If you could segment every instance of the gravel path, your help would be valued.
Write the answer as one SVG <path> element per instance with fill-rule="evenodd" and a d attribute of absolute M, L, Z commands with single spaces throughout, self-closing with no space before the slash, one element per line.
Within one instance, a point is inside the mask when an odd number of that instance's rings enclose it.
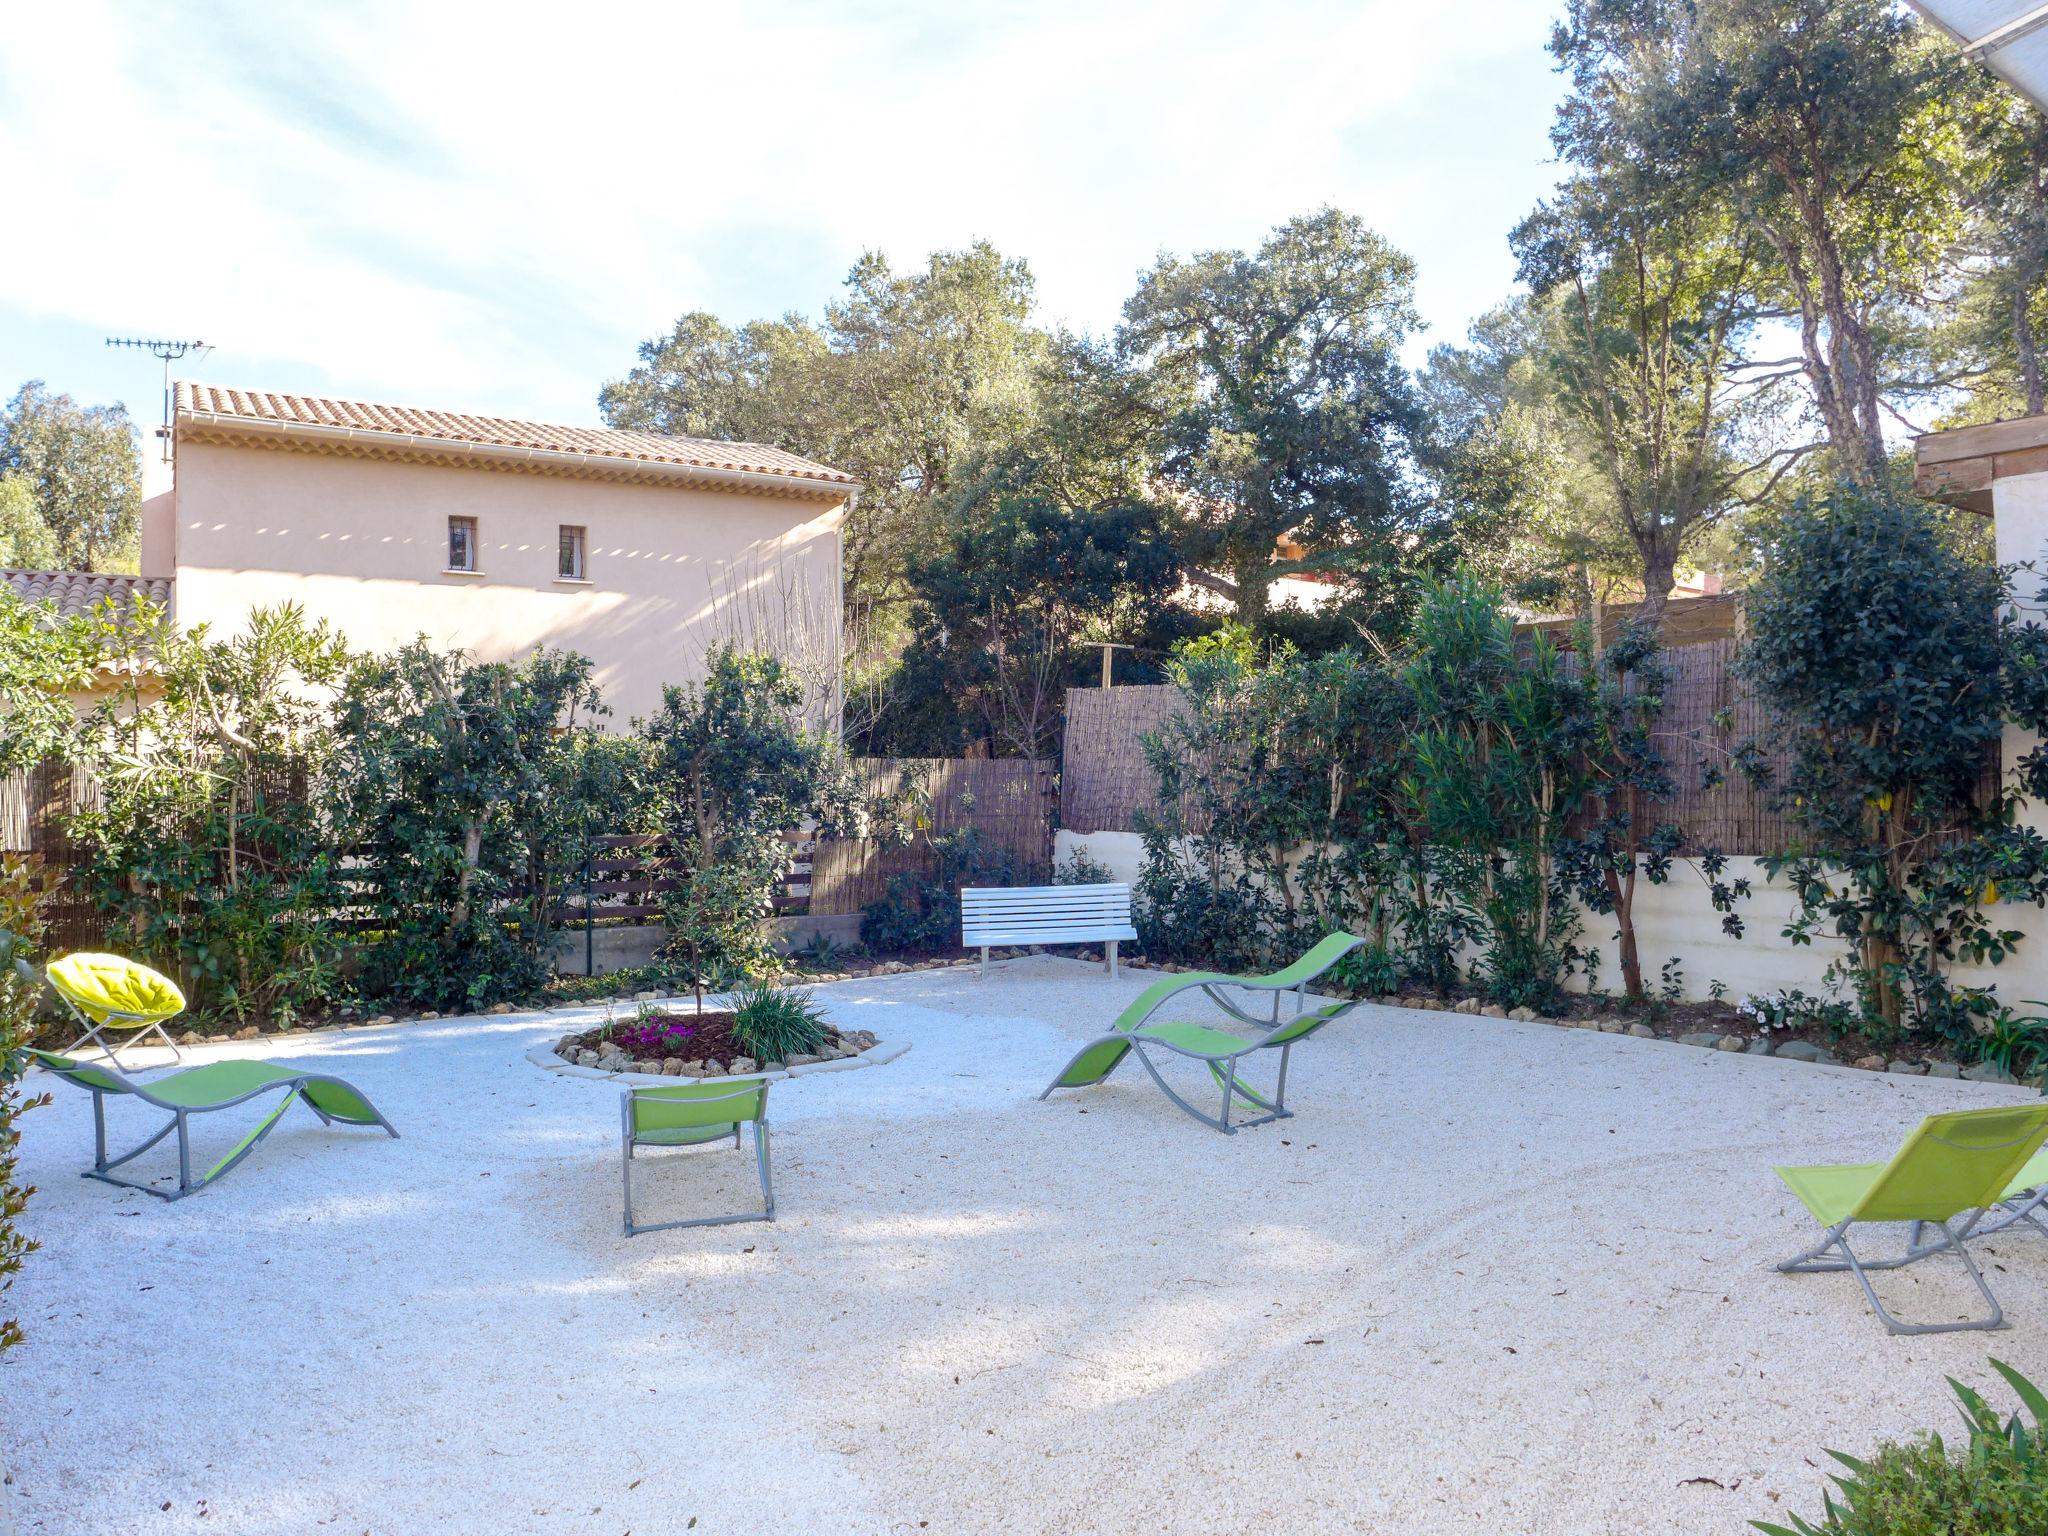
<path fill-rule="evenodd" d="M 1051 958 L 824 987 L 835 1021 L 915 1045 L 896 1063 L 776 1086 L 778 1223 L 622 1238 L 618 1229 L 616 1089 L 538 1071 L 523 1055 L 578 1014 L 468 1019 L 231 1047 L 234 1054 L 316 1062 L 361 1084 L 405 1138 L 327 1129 L 298 1112 L 223 1183 L 173 1206 L 75 1177 L 91 1158 L 89 1102 L 70 1088 L 24 1122 L 30 1229 L 43 1243 L 11 1295 L 30 1337 L 0 1368 L 0 1413 L 24 1533 L 620 1533 L 1147 1532 L 1698 1533 L 1818 1505 L 1823 1445 L 1861 1452 L 1879 1437 L 1951 1422 L 1944 1372 L 1984 1385 L 1990 1352 L 2048 1380 L 2048 1239 L 1997 1238 L 1982 1246 L 2015 1328 L 2002 1334 L 1890 1339 L 1847 1276 L 1781 1277 L 1769 1269 L 1812 1229 L 1768 1164 L 1883 1157 L 1925 1112 L 2026 1098 L 2014 1088 L 1859 1073 L 1461 1015 L 1364 1007 L 1296 1053 L 1295 1120 L 1225 1138 L 1182 1118 L 1131 1068 L 1105 1088 L 1034 1102 L 1066 1054 L 1147 980 Z M 697 1155 L 645 1170 L 648 1213 L 748 1197 L 748 1159 Z M 1908 1317 L 1955 1316 L 1974 1299 L 1957 1265 L 1941 1260 L 1880 1282 Z"/>

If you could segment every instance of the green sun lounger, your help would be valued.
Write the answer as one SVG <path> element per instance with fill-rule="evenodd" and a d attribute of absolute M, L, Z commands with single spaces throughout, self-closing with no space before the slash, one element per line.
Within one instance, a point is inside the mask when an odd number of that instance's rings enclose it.
<path fill-rule="evenodd" d="M 666 1229 L 773 1220 L 775 1211 L 766 1105 L 769 1084 L 765 1079 L 753 1078 L 627 1089 L 621 1095 L 623 1158 L 624 1231 L 627 1236 Z M 753 1124 L 757 1170 L 764 1203 L 763 1211 L 700 1217 L 640 1225 L 634 1221 L 632 1168 L 636 1149 L 646 1147 L 685 1147 L 718 1142 L 730 1135 L 737 1150 L 743 1123 Z"/>
<path fill-rule="evenodd" d="M 1135 1057 L 1171 1101 L 1191 1116 L 1226 1133 L 1292 1116 L 1284 1103 L 1290 1051 L 1295 1044 L 1357 1006 L 1361 1000 L 1335 1000 L 1318 1009 L 1304 1012 L 1308 986 L 1366 940 L 1342 932 L 1328 935 L 1293 964 L 1271 975 L 1243 977 L 1217 973 L 1181 973 L 1152 984 L 1113 1021 L 1110 1031 L 1083 1046 L 1041 1094 L 1041 1101 L 1057 1089 L 1093 1086 L 1107 1079 L 1129 1057 Z M 1221 1115 L 1211 1115 L 1193 1106 L 1165 1080 L 1151 1054 L 1155 1050 L 1204 1062 L 1222 1092 Z M 1251 1033 L 1245 1035 L 1196 1023 L 1148 1022 L 1170 999 L 1197 989 Z M 1243 1081 L 1238 1065 L 1246 1057 L 1266 1049 L 1280 1052 L 1277 1085 L 1270 1099 Z M 1225 989 L 1271 993 L 1270 1015 L 1262 1019 L 1225 995 Z M 1283 1022 L 1280 1002 L 1290 992 L 1294 998 L 1294 1015 Z M 1232 1108 L 1239 1103 L 1257 1114 L 1232 1124 Z"/>
<path fill-rule="evenodd" d="M 1853 1271 L 1879 1317 L 1892 1334 L 1918 1334 L 2002 1327 L 2003 1310 L 1965 1244 L 1986 1213 L 2005 1199 L 2016 1177 L 2048 1137 L 2048 1103 L 1945 1113 L 1927 1117 L 1888 1163 L 1777 1168 L 1780 1179 L 1828 1231 L 1820 1244 L 1776 1266 L 1785 1273 Z M 1879 1299 L 1866 1271 L 1899 1268 L 1944 1251 L 1958 1255 L 1991 1311 L 1985 1318 L 1950 1323 L 1908 1324 L 1894 1317 Z M 1859 1257 L 1848 1243 L 1848 1229 L 1859 1221 L 1912 1223 L 1904 1254 L 1896 1258 L 1872 1260 Z M 1938 1227 L 1942 1240 L 1923 1245 L 1917 1239 L 1924 1227 Z M 1825 1257 L 1837 1249 L 1841 1258 Z"/>
<path fill-rule="evenodd" d="M 250 1060 L 225 1061 L 181 1070 L 146 1082 L 131 1079 L 110 1068 L 84 1064 L 54 1052 L 30 1049 L 27 1054 L 51 1073 L 93 1095 L 96 1165 L 81 1175 L 171 1200 L 181 1199 L 221 1177 L 253 1151 L 295 1101 L 303 1101 L 324 1123 L 382 1127 L 395 1139 L 399 1134 L 356 1088 L 339 1078 Z M 282 1091 L 282 1098 L 264 1119 L 200 1177 L 193 1178 L 188 1123 L 191 1116 L 228 1109 L 273 1091 Z M 105 1104 L 111 1096 L 127 1096 L 169 1113 L 171 1118 L 144 1141 L 115 1158 L 108 1155 Z M 179 1186 L 175 1193 L 115 1176 L 111 1173 L 156 1145 L 175 1130 L 178 1144 Z"/>

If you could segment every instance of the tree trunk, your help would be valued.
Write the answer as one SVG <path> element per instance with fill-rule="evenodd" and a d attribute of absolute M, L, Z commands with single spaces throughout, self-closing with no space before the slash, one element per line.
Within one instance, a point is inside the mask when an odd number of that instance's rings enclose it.
<path fill-rule="evenodd" d="M 1624 981 L 1625 997 L 1632 1002 L 1641 1002 L 1646 995 L 1632 913 L 1634 879 L 1633 870 L 1625 882 L 1619 870 L 1610 866 L 1603 874 L 1618 926 L 1617 950 Z"/>
<path fill-rule="evenodd" d="M 1675 554 L 1659 551 L 1644 551 L 1642 555 L 1642 580 L 1644 595 L 1638 611 L 1638 619 L 1660 632 L 1675 581 Z"/>
<path fill-rule="evenodd" d="M 2032 280 L 2016 283 L 2012 302 L 2014 342 L 2020 368 L 2028 415 L 2038 415 L 2044 413 L 2044 392 L 2037 342 L 2030 314 L 2030 301 L 2035 284 Z M 2030 274 L 2037 279 L 2039 274 Z"/>

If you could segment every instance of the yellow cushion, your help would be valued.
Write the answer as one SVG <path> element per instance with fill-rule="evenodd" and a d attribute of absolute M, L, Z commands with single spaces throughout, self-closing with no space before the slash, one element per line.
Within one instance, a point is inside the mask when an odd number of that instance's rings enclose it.
<path fill-rule="evenodd" d="M 141 963 L 107 953 L 79 952 L 58 959 L 46 969 L 53 987 L 96 1023 L 114 1022 L 115 1026 L 144 1025 L 173 1017 L 185 1009 L 186 1000 L 175 982 Z"/>

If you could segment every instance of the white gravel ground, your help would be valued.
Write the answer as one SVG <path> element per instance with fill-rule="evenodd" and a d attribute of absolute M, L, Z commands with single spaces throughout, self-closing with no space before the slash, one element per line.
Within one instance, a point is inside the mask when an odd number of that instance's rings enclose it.
<path fill-rule="evenodd" d="M 1747 1517 L 1817 1508 L 1823 1445 L 1851 1450 L 1950 1419 L 1944 1372 L 1984 1385 L 1988 1352 L 2048 1379 L 2048 1239 L 1996 1239 L 1982 1246 L 2015 1327 L 2002 1334 L 1890 1339 L 1846 1276 L 1782 1277 L 1768 1267 L 1813 1235 L 1769 1163 L 1881 1158 L 1925 1112 L 2023 1098 L 2015 1089 L 1857 1073 L 1459 1015 L 1363 1008 L 1296 1053 L 1295 1120 L 1224 1138 L 1176 1114 L 1133 1067 L 1105 1088 L 1034 1102 L 1070 1050 L 1148 979 L 1046 958 L 822 988 L 838 1020 L 916 1047 L 896 1064 L 776 1086 L 778 1223 L 621 1237 L 615 1089 L 538 1071 L 523 1054 L 576 1016 L 467 1019 L 231 1048 L 235 1053 L 314 1062 L 356 1080 L 405 1133 L 399 1142 L 293 1115 L 244 1166 L 192 1199 L 170 1205 L 75 1176 L 91 1160 L 88 1099 L 68 1089 L 24 1122 L 30 1229 L 43 1243 L 11 1295 L 30 1337 L 0 1368 L 5 1443 L 22 1530 L 57 1533 L 714 1533 L 1391 1531 L 1462 1534 L 1739 1531 Z M 645 1171 L 649 1212 L 747 1198 L 746 1159 L 697 1153 Z M 1952 1317 L 1975 1298 L 1952 1260 L 1881 1282 L 1909 1317 Z"/>

